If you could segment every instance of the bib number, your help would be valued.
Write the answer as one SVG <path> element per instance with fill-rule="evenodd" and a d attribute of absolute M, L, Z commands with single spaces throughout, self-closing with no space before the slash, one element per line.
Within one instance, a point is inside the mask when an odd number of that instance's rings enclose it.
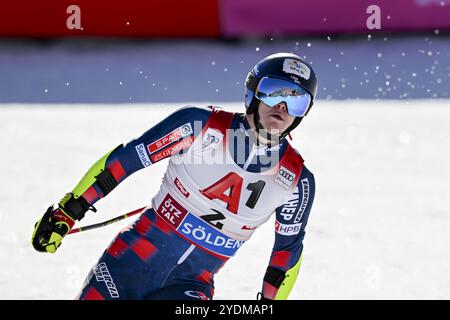
<path fill-rule="evenodd" d="M 200 191 L 204 196 L 211 200 L 216 199 L 226 203 L 227 207 L 225 208 L 236 215 L 239 207 L 239 203 L 243 182 L 243 178 L 236 173 L 231 172 L 210 186 Z M 258 182 L 250 183 L 246 186 L 246 189 L 252 191 L 245 205 L 251 209 L 255 208 L 258 201 L 265 186 L 265 182 L 261 180 L 256 181 Z"/>

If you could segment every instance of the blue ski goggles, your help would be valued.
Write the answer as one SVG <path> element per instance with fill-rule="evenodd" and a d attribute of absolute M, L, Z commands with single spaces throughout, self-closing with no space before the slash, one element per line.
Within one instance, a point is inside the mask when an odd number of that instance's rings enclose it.
<path fill-rule="evenodd" d="M 311 95 L 299 85 L 282 79 L 266 77 L 263 77 L 260 81 L 256 90 L 255 95 L 262 102 L 270 107 L 274 107 L 284 101 L 287 107 L 287 112 L 292 116 L 299 117 L 303 117 L 306 113 L 311 102 Z"/>

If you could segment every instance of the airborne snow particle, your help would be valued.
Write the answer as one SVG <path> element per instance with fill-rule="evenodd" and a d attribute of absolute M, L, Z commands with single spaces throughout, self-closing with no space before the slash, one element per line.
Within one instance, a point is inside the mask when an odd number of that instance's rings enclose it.
<path fill-rule="evenodd" d="M 260 48 L 258 47 L 257 46 L 255 50 L 258 52 L 260 51 Z"/>
<path fill-rule="evenodd" d="M 307 45 L 307 47 L 311 47 L 312 44 L 308 42 Z"/>

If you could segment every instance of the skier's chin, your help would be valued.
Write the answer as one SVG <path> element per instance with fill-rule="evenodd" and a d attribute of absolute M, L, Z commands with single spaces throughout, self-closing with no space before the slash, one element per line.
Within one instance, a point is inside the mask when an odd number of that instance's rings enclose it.
<path fill-rule="evenodd" d="M 277 120 L 270 120 L 266 122 L 268 123 L 263 123 L 263 126 L 267 132 L 268 132 L 272 135 L 281 135 L 281 134 L 285 129 L 285 123 Z"/>
<path fill-rule="evenodd" d="M 278 140 L 281 135 L 283 131 L 281 131 L 278 129 L 266 129 L 259 131 L 259 136 L 264 139 L 260 142 L 265 142 L 270 140 L 274 141 Z"/>

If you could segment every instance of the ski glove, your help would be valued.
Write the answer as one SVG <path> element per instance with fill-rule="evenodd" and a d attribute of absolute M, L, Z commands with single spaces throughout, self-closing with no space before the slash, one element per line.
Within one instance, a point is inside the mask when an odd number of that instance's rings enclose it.
<path fill-rule="evenodd" d="M 55 210 L 52 205 L 47 210 L 44 215 L 35 225 L 32 240 L 33 247 L 40 252 L 47 252 L 54 253 L 61 244 L 62 239 L 71 230 L 75 223 L 73 219 L 60 208 Z"/>

